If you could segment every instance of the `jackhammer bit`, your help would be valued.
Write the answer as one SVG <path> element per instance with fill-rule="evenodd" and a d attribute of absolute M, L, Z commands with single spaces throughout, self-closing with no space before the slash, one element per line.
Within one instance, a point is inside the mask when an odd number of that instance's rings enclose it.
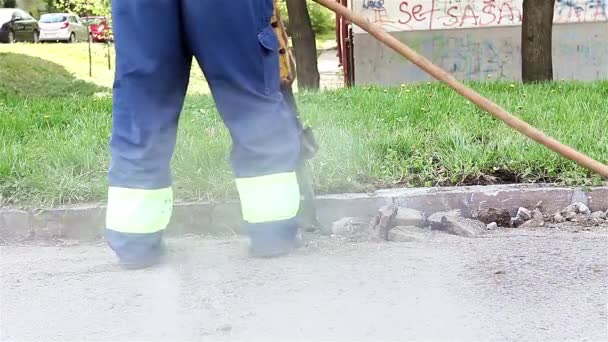
<path fill-rule="evenodd" d="M 307 232 L 316 231 L 320 228 L 315 202 L 314 183 L 310 168 L 310 161 L 314 156 L 318 149 L 318 145 L 314 136 L 311 128 L 303 125 L 297 105 L 293 94 L 292 85 L 295 78 L 295 63 L 288 46 L 288 40 L 287 33 L 280 17 L 280 13 L 277 5 L 277 1 L 275 0 L 274 5 L 274 12 L 271 23 L 274 29 L 280 44 L 279 56 L 281 85 L 281 91 L 286 103 L 289 108 L 299 132 L 301 146 L 299 166 L 296 172 L 299 184 L 301 196 L 300 208 L 298 213 L 299 227 Z"/>

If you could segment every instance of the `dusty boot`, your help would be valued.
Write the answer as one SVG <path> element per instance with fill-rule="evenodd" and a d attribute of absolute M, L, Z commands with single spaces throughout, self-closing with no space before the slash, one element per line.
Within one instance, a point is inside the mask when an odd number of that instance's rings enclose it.
<path fill-rule="evenodd" d="M 263 258 L 269 258 L 281 256 L 288 254 L 301 247 L 302 243 L 298 228 L 293 219 L 288 221 L 282 221 L 272 224 L 265 223 L 259 227 L 250 224 L 249 231 L 250 242 L 249 253 L 250 257 Z"/>
<path fill-rule="evenodd" d="M 118 257 L 120 266 L 130 270 L 141 269 L 151 267 L 161 263 L 166 253 L 166 247 L 161 234 L 153 234 L 146 236 L 139 234 L 131 240 L 127 234 L 120 234 L 120 237 L 115 231 L 107 230 L 105 234 L 109 245 Z"/>

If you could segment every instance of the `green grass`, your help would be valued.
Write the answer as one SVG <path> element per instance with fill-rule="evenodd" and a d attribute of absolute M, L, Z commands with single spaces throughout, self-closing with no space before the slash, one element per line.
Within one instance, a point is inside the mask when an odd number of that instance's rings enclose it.
<path fill-rule="evenodd" d="M 314 127 L 322 148 L 313 164 L 317 192 L 321 193 L 368 190 L 398 186 L 422 186 L 480 184 L 499 182 L 555 182 L 567 184 L 595 185 L 602 181 L 598 177 L 519 135 L 440 84 L 432 83 L 414 86 L 392 88 L 366 87 L 319 93 L 300 93 L 298 98 L 305 120 Z M 111 115 L 110 90 L 114 71 L 107 68 L 106 47 L 101 44 L 93 44 L 93 77 L 89 77 L 88 44 L 15 44 L 0 47 L 0 204 L 31 207 L 101 201 L 105 197 Z M 608 104 L 608 81 L 585 84 L 560 82 L 527 86 L 505 83 L 473 83 L 474 87 L 510 111 L 562 141 L 603 162 L 608 162 L 607 112 Z M 179 140 L 173 163 L 176 193 L 179 200 L 216 200 L 237 197 L 227 161 L 230 142 L 229 136 L 214 108 L 202 75 L 194 64 L 189 93 L 180 123 Z"/>
<path fill-rule="evenodd" d="M 366 87 L 319 93 L 299 93 L 298 98 L 305 121 L 314 127 L 322 148 L 312 164 L 318 193 L 363 191 L 396 186 L 425 186 L 503 182 L 552 182 L 587 185 L 599 184 L 601 179 L 518 134 L 488 114 L 484 113 L 442 85 L 433 83 L 409 87 L 384 88 Z M 111 98 L 102 96 L 44 97 L 26 97 L 14 94 L 0 96 L 0 204 L 31 207 L 102 201 L 106 194 L 107 145 L 110 132 Z M 474 87 L 517 115 L 562 141 L 603 162 L 608 162 L 607 108 L 608 104 L 608 81 L 587 84 L 558 82 L 551 84 L 526 86 L 504 83 L 474 83 Z M 211 97 L 203 95 L 188 96 L 180 123 L 179 140 L 173 163 L 176 193 L 178 200 L 217 200 L 237 197 L 227 161 L 230 142 L 228 134 L 214 108 Z"/>
<path fill-rule="evenodd" d="M 5 53 L 9 53 L 21 56 L 26 59 L 31 60 L 38 58 L 44 61 L 64 68 L 77 79 L 98 85 L 110 89 L 112 85 L 114 77 L 114 60 L 115 52 L 112 44 L 109 49 L 106 44 L 91 44 L 92 78 L 89 74 L 89 50 L 88 43 L 78 43 L 74 44 L 56 43 L 30 44 L 24 43 L 22 44 L 0 44 L 0 54 Z M 193 61 L 189 91 L 191 95 L 209 93 L 209 89 L 197 64 Z M 4 71 L 0 70 L 0 80 L 4 81 L 6 75 L 16 75 L 12 77 L 19 77 L 18 73 L 14 72 L 6 63 L 7 62 L 0 58 L 0 65 Z M 25 68 L 24 63 L 10 63 L 21 70 L 29 70 L 32 68 Z M 108 68 L 107 54 L 109 50 L 110 54 L 110 68 Z M 45 74 L 39 73 L 40 77 Z"/>
<path fill-rule="evenodd" d="M 67 95 L 74 96 L 89 96 L 99 92 L 106 92 L 107 89 L 92 83 L 77 79 L 61 65 L 36 57 L 13 53 L 0 52 L 0 78 L 1 82 L 0 91 L 0 97 L 14 96 L 29 97 L 62 97 Z"/>
<path fill-rule="evenodd" d="M 105 87 L 111 87 L 113 82 L 114 54 L 113 48 L 110 48 L 112 69 L 108 69 L 107 60 L 107 54 L 108 50 L 105 44 L 91 44 L 92 52 L 92 66 L 93 76 L 89 77 L 88 43 L 67 44 L 63 43 L 48 43 L 36 44 L 20 43 L 18 44 L 0 44 L 0 53 L 4 52 L 21 55 L 25 57 L 33 57 L 42 59 L 48 63 L 52 63 L 58 66 L 62 66 L 72 74 L 76 78 Z M 20 69 L 26 69 L 21 66 Z M 7 72 L 11 72 L 10 68 Z"/>

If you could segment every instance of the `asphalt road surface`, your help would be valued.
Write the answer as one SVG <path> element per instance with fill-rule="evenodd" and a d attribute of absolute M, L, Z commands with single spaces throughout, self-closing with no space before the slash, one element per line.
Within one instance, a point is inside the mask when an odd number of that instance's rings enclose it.
<path fill-rule="evenodd" d="M 536 341 L 547 340 L 608 341 L 608 235 L 605 230 L 575 233 L 550 231 L 536 232 L 513 230 L 473 240 L 434 232 L 417 242 L 397 243 L 348 242 L 338 238 L 316 236 L 294 255 L 272 260 L 249 259 L 246 255 L 246 241 L 238 238 L 221 240 L 188 237 L 170 240 L 170 259 L 163 265 L 149 270 L 123 271 L 114 264 L 114 257 L 103 244 L 54 245 L 28 244 L 1 246 L 0 341 L 204 341 L 227 340 L 289 341 L 302 340 L 362 341 L 417 340 Z"/>

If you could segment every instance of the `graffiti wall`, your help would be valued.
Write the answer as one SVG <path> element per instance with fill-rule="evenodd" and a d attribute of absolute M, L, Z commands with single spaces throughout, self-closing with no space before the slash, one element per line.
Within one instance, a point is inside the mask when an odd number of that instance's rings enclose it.
<path fill-rule="evenodd" d="M 353 0 L 351 7 L 370 21 L 380 24 L 387 30 L 425 56 L 460 79 L 498 79 L 519 80 L 521 76 L 520 42 L 522 13 L 522 0 Z M 554 33 L 553 40 L 554 74 L 556 78 L 587 80 L 608 78 L 608 15 L 607 0 L 557 0 L 554 13 Z M 421 81 L 430 79 L 422 71 L 364 33 L 358 28 L 354 28 L 355 34 L 355 83 L 397 84 L 412 81 Z"/>
<path fill-rule="evenodd" d="M 507 26 L 521 25 L 523 0 L 356 0 L 351 3 L 352 9 L 365 17 L 371 22 L 381 24 L 387 31 L 431 30 L 442 29 Z M 578 23 L 604 21 L 608 21 L 606 0 L 557 0 L 554 12 L 554 23 Z"/>

